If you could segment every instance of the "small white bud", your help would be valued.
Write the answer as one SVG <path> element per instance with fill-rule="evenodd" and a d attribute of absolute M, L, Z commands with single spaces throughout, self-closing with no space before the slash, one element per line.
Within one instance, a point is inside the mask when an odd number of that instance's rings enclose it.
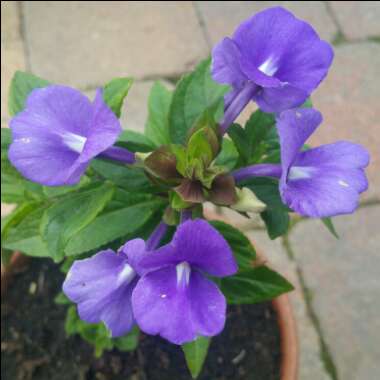
<path fill-rule="evenodd" d="M 236 192 L 238 201 L 230 207 L 233 209 L 240 212 L 245 212 L 260 213 L 266 209 L 266 205 L 256 197 L 256 196 L 247 186 L 242 188 L 236 188 Z"/>

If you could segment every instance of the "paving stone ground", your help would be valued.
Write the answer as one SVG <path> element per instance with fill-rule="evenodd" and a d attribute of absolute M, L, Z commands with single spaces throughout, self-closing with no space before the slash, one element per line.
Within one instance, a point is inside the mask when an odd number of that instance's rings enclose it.
<path fill-rule="evenodd" d="M 330 350 L 339 375 L 339 379 L 350 380 L 378 380 L 379 370 L 380 348 L 380 305 L 379 301 L 380 287 L 379 275 L 380 263 L 380 243 L 378 223 L 380 215 L 380 206 L 361 209 L 351 216 L 335 218 L 335 224 L 341 239 L 337 240 L 327 234 L 323 225 L 318 221 L 308 221 L 297 225 L 289 238 L 297 261 L 302 269 L 307 285 L 311 292 L 313 306 L 318 315 L 326 342 Z"/>
<path fill-rule="evenodd" d="M 328 143 L 338 139 L 346 139 L 361 143 L 371 151 L 372 160 L 368 169 L 370 189 L 363 199 L 380 202 L 380 102 L 380 2 L 250 2 L 82 2 L 20 2 L 2 1 L 1 6 L 1 119 L 3 128 L 9 120 L 6 104 L 7 90 L 12 76 L 16 69 L 28 70 L 54 82 L 68 84 L 84 90 L 91 98 L 96 87 L 115 76 L 128 75 L 137 79 L 124 106 L 122 121 L 124 127 L 143 132 L 147 111 L 146 101 L 154 79 L 161 79 L 170 87 L 171 81 L 190 69 L 209 52 L 211 47 L 224 36 L 231 34 L 239 22 L 269 5 L 283 5 L 300 17 L 312 23 L 323 38 L 335 44 L 335 60 L 328 77 L 313 96 L 314 105 L 324 114 L 324 124 L 310 141 L 314 144 Z M 300 380 L 377 380 L 376 366 L 380 358 L 379 343 L 380 283 L 380 236 L 378 229 L 380 206 L 361 208 L 355 215 L 336 218 L 336 224 L 341 236 L 340 240 L 333 239 L 318 221 L 300 222 L 290 233 L 287 251 L 281 240 L 270 241 L 263 231 L 255 230 L 243 220 L 229 214 L 232 221 L 241 224 L 276 268 L 294 283 L 296 290 L 290 295 L 298 322 L 301 351 L 300 366 Z M 327 349 L 327 355 L 337 370 L 337 377 L 330 372 L 321 356 Z M 250 105 L 240 119 L 242 123 L 254 106 Z M 289 250 L 294 254 L 293 260 L 288 257 Z M 2 214 L 10 209 L 2 207 Z M 311 293 L 310 303 L 305 301 Z"/>

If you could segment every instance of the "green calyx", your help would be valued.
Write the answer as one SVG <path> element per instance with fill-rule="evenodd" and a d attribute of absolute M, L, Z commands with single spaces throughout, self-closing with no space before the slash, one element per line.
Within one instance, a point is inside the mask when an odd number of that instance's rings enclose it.
<path fill-rule="evenodd" d="M 195 130 L 189 138 L 186 146 L 175 144 L 163 146 L 155 150 L 144 159 L 144 166 L 150 177 L 172 189 L 169 196 L 172 209 L 179 210 L 191 207 L 192 205 L 202 203 L 208 200 L 221 205 L 230 205 L 237 201 L 234 181 L 233 178 L 225 174 L 225 168 L 215 164 L 215 159 L 219 153 L 220 149 L 220 143 L 219 138 L 213 128 L 208 126 L 204 126 Z"/>

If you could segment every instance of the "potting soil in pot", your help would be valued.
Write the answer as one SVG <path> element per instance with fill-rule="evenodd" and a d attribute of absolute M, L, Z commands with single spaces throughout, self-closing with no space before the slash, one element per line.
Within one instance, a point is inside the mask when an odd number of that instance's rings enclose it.
<path fill-rule="evenodd" d="M 191 380 L 181 349 L 164 341 L 160 338 L 141 334 L 139 348 L 132 353 L 116 351 L 105 352 L 100 359 L 94 359 L 92 347 L 78 336 L 65 337 L 64 324 L 67 306 L 57 305 L 53 301 L 60 289 L 64 277 L 57 266 L 50 261 L 42 259 L 35 259 L 30 261 L 26 269 L 15 275 L 1 306 L 1 380 L 154 380 Z M 280 337 L 275 313 L 269 303 L 247 306 L 230 306 L 225 330 L 212 341 L 205 365 L 198 379 L 202 380 L 278 380 L 280 368 Z"/>

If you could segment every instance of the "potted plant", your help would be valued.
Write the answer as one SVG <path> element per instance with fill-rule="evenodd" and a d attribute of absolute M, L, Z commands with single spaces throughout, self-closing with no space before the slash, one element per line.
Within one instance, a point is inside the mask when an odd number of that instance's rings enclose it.
<path fill-rule="evenodd" d="M 115 78 L 98 90 L 92 102 L 77 90 L 48 82 L 29 73 L 16 72 L 9 92 L 10 129 L 2 129 L 2 198 L 18 206 L 2 223 L 2 247 L 5 257 L 17 250 L 28 256 L 51 258 L 49 262 L 40 260 L 31 262 L 29 293 L 35 294 L 40 282 L 51 284 L 38 302 L 47 330 L 66 311 L 65 327 L 68 335 L 78 335 L 94 345 L 97 358 L 105 351 L 113 350 L 109 361 L 98 359 L 86 378 L 92 378 L 98 367 L 104 376 L 115 357 L 123 370 L 113 370 L 113 377 L 132 375 L 137 362 L 141 370 L 151 358 L 154 362 L 155 377 L 188 378 L 176 358 L 181 347 L 193 378 L 200 374 L 211 342 L 214 363 L 205 366 L 204 378 L 250 378 L 250 371 L 257 369 L 260 378 L 274 379 L 279 377 L 282 344 L 282 379 L 296 379 L 297 346 L 291 312 L 285 293 L 294 289 L 289 282 L 258 259 L 253 245 L 238 229 L 224 221 L 205 218 L 203 204 L 207 202 L 232 209 L 248 218 L 253 214 L 260 214 L 271 240 L 285 234 L 289 225 L 289 214 L 295 212 L 305 217 L 320 218 L 333 233 L 331 216 L 353 212 L 358 204 L 359 194 L 368 188 L 364 169 L 370 160 L 364 147 L 348 142 L 337 142 L 312 149 L 305 143 L 322 121 L 322 115 L 312 107 L 310 96 L 327 74 L 333 59 L 333 50 L 307 23 L 296 18 L 284 8 L 274 7 L 258 13 L 242 23 L 231 38 L 226 37 L 213 48 L 212 55 L 179 81 L 172 92 L 158 82 L 152 88 L 148 103 L 149 114 L 144 135 L 122 128 L 119 121 L 122 104 L 132 84 L 132 78 Z M 248 345 L 246 337 L 255 347 L 241 351 L 225 364 L 223 356 L 240 338 Z M 259 106 L 243 127 L 234 122 L 251 100 Z M 265 369 L 248 365 L 261 352 L 267 356 Z M 87 350 L 77 339 L 73 352 Z M 246 334 L 265 331 L 263 338 Z M 8 292 L 15 297 L 18 289 L 11 287 Z M 247 354 L 246 367 L 238 365 Z M 58 339 L 45 344 L 63 345 Z M 67 365 L 63 376 L 72 376 Z M 56 371 L 46 378 L 60 378 Z M 138 351 L 124 356 L 122 351 Z M 156 356 L 165 351 L 166 359 Z"/>

